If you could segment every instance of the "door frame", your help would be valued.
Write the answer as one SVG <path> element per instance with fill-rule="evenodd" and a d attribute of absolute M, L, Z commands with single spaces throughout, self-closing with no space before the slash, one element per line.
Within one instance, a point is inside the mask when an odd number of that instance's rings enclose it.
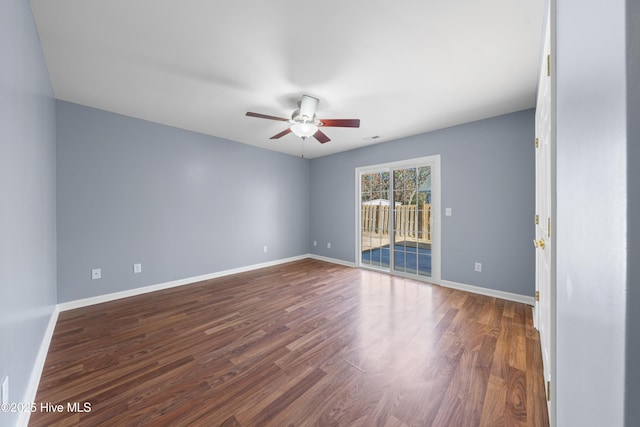
<path fill-rule="evenodd" d="M 355 253 L 356 267 L 361 268 L 387 272 L 391 274 L 424 281 L 430 283 L 441 284 L 441 178 L 440 155 L 422 157 L 355 168 L 355 228 L 356 232 Z M 393 269 L 393 252 L 390 247 L 391 253 L 389 269 L 361 263 L 361 187 L 360 176 L 364 173 L 381 172 L 386 171 L 391 173 L 391 185 L 393 185 L 393 170 L 422 166 L 431 166 L 431 213 L 432 223 L 431 234 L 432 238 L 431 251 L 431 276 L 425 276 L 397 271 Z M 390 241 L 395 237 L 391 232 Z M 391 195 L 393 187 L 389 189 Z"/>

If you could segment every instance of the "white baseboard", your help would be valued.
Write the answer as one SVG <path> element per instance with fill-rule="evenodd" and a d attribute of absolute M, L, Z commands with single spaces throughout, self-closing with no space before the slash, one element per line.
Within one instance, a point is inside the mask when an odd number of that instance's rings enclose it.
<path fill-rule="evenodd" d="M 430 283 L 450 288 L 487 296 L 498 298 L 506 300 L 525 304 L 533 306 L 535 303 L 535 298 L 533 297 L 497 290 L 445 280 L 433 281 L 425 280 L 426 283 Z M 315 259 L 351 267 L 357 267 L 356 263 L 349 262 L 337 259 L 310 254 L 309 257 Z M 379 270 L 371 269 L 375 271 Z"/>
<path fill-rule="evenodd" d="M 204 275 L 191 277 L 144 287 L 72 301 L 57 304 L 58 311 L 65 311 L 142 294 L 185 285 L 230 275 L 254 270 L 277 265 L 285 263 L 309 258 L 349 267 L 356 267 L 356 263 L 314 254 L 306 254 L 288 258 L 221 271 Z M 445 280 L 440 280 L 437 284 L 442 286 L 488 296 L 526 304 L 534 306 L 535 302 L 534 297 L 528 296 Z"/>
<path fill-rule="evenodd" d="M 478 294 L 502 299 L 525 304 L 533 306 L 535 303 L 535 298 L 531 296 L 527 296 L 508 292 L 471 285 L 454 282 L 445 280 L 441 280 L 438 284 L 445 287 L 456 289 Z"/>
<path fill-rule="evenodd" d="M 310 254 L 306 254 L 288 258 L 226 270 L 208 274 L 181 279 L 177 280 L 133 289 L 76 300 L 60 303 L 56 306 L 61 311 L 65 311 L 120 299 L 152 292 L 204 281 L 230 275 L 278 265 L 289 262 L 310 258 L 350 267 L 355 267 L 355 263 L 352 263 L 337 259 Z"/>
<path fill-rule="evenodd" d="M 23 402 L 36 402 L 36 396 L 40 380 L 42 374 L 46 359 L 57 321 L 59 313 L 59 309 L 56 304 L 51 315 L 41 343 L 29 380 L 28 386 L 24 398 Z M 22 411 L 19 416 L 17 425 L 21 427 L 27 427 L 28 425 L 31 413 L 30 411 Z"/>
<path fill-rule="evenodd" d="M 153 285 L 87 298 L 61 303 L 57 304 L 60 311 L 65 311 L 92 305 L 129 297 L 165 289 L 181 286 L 234 274 L 245 272 L 308 258 L 311 257 L 307 254 L 258 264 L 256 264 L 217 272 Z"/>
<path fill-rule="evenodd" d="M 312 254 L 308 254 L 306 258 L 310 258 L 318 260 L 350 267 L 356 267 L 355 263 L 342 260 L 333 258 L 326 257 L 318 255 Z"/>

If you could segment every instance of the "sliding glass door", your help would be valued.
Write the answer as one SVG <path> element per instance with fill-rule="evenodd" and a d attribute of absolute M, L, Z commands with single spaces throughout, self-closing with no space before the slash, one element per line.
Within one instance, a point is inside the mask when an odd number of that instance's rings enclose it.
<path fill-rule="evenodd" d="M 380 269 L 405 276 L 439 280 L 439 225 L 436 220 L 439 207 L 439 155 L 430 157 L 367 167 L 357 169 L 358 201 L 358 264 L 364 267 Z"/>

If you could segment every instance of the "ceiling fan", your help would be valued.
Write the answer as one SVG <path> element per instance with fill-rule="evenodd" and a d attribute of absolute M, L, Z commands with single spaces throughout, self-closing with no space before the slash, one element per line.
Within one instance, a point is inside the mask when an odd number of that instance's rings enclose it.
<path fill-rule="evenodd" d="M 360 119 L 318 119 L 316 116 L 316 110 L 319 100 L 309 95 L 303 95 L 298 104 L 300 108 L 293 112 L 290 119 L 283 118 L 252 112 L 247 112 L 245 116 L 282 121 L 290 122 L 290 127 L 279 133 L 269 139 L 277 139 L 292 132 L 297 136 L 304 140 L 312 135 L 315 138 L 321 143 L 326 143 L 331 139 L 318 128 L 323 127 L 348 127 L 359 128 L 360 124 Z"/>

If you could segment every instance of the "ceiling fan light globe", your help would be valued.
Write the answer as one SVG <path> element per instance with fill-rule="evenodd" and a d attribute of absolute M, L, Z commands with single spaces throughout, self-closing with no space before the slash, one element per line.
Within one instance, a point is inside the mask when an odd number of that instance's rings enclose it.
<path fill-rule="evenodd" d="M 306 123 L 302 122 L 293 124 L 290 128 L 293 133 L 297 136 L 301 138 L 305 138 L 309 137 L 313 135 L 317 132 L 318 128 L 315 124 L 311 123 Z"/>

